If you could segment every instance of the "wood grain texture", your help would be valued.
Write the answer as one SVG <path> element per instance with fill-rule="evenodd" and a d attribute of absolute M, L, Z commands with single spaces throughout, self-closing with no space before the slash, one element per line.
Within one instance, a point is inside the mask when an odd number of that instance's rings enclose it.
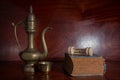
<path fill-rule="evenodd" d="M 18 57 L 19 51 L 17 45 L 15 41 L 13 30 L 13 28 L 10 23 L 14 22 L 16 23 L 20 20 L 26 17 L 30 5 L 32 5 L 34 10 L 34 13 L 36 17 L 37 21 L 37 30 L 35 38 L 35 44 L 36 48 L 40 51 L 42 51 L 42 48 L 40 38 L 42 29 L 46 27 L 47 26 L 53 27 L 53 30 L 46 33 L 46 39 L 48 47 L 49 53 L 47 59 L 56 60 L 60 60 L 64 58 L 64 53 L 67 52 L 67 48 L 70 46 L 74 46 L 79 48 L 92 47 L 94 51 L 94 54 L 100 55 L 104 57 L 107 60 L 120 60 L 120 31 L 120 1 L 118 0 L 34 0 L 1 0 L 0 5 L 0 21 L 1 27 L 0 32 L 0 36 L 2 36 L 0 39 L 0 60 L 20 60 L 19 55 Z M 27 36 L 23 28 L 24 24 L 21 24 L 18 28 L 17 26 L 18 35 L 20 42 L 22 46 L 22 50 L 24 50 L 27 46 Z"/>
<path fill-rule="evenodd" d="M 52 71 L 48 74 L 50 75 L 44 75 L 40 73 L 42 72 L 38 71 L 35 71 L 37 72 L 33 75 L 27 74 L 23 72 L 23 70 L 24 64 L 21 62 L 7 61 L 9 62 L 0 62 L 0 76 L 1 74 L 0 79 L 3 80 L 120 80 L 120 65 L 118 60 L 118 62 L 116 61 L 112 61 L 106 62 L 107 66 L 107 70 L 104 76 L 82 76 L 72 77 L 64 73 L 63 69 L 62 68 L 63 62 L 53 62 L 52 69 Z"/>

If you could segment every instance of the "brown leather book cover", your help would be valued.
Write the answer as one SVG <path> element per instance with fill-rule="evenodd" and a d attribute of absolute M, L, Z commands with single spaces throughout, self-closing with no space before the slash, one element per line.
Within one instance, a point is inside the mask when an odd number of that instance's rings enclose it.
<path fill-rule="evenodd" d="M 65 73 L 66 71 L 69 75 L 76 76 L 83 76 L 98 75 L 104 75 L 104 65 L 105 61 L 103 57 L 97 56 L 91 56 L 93 57 L 87 56 L 72 56 L 68 54 L 65 54 L 65 62 L 63 68 L 64 66 Z"/>

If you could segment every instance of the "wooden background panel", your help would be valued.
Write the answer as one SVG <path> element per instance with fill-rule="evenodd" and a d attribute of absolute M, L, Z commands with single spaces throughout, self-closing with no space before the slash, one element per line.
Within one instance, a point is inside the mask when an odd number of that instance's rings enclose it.
<path fill-rule="evenodd" d="M 50 59 L 60 60 L 64 58 L 64 53 L 68 51 L 67 50 L 69 46 L 74 46 L 78 48 L 82 48 L 91 47 L 94 49 L 94 54 L 100 55 L 104 57 L 105 57 L 106 60 L 120 60 L 120 49 L 119 51 L 120 45 L 120 16 L 120 2 L 116 0 L 64 0 L 23 0 L 2 0 L 0 4 L 0 17 L 1 15 L 0 21 L 1 27 L 0 32 L 0 36 L 2 36 L 0 39 L 0 60 L 20 60 L 18 55 L 20 51 L 18 50 L 17 45 L 15 41 L 14 35 L 13 28 L 11 25 L 12 21 L 16 23 L 26 17 L 29 9 L 30 4 L 31 5 L 33 6 L 33 10 L 36 17 L 37 25 L 37 31 L 35 37 L 35 46 L 41 53 L 42 51 L 41 41 L 40 39 L 42 29 L 46 27 L 47 26 L 53 27 L 53 30 L 47 32 L 46 35 L 46 40 L 48 47 L 49 53 L 47 58 Z M 18 35 L 23 51 L 27 46 L 27 36 L 23 28 L 24 24 L 21 24 L 18 28 L 17 26 Z"/>

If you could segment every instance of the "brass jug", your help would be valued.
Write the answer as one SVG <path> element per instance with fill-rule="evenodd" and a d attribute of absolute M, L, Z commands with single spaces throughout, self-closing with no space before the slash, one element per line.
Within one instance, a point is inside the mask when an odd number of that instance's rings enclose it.
<path fill-rule="evenodd" d="M 47 30 L 51 29 L 51 27 L 47 27 L 44 29 L 43 29 L 41 37 L 42 41 L 42 45 L 44 50 L 43 49 L 43 53 L 39 53 L 39 51 L 34 48 L 34 35 L 36 31 L 35 17 L 33 13 L 32 7 L 30 7 L 30 11 L 26 19 L 22 21 L 26 21 L 25 24 L 26 22 L 25 30 L 28 35 L 28 45 L 26 49 L 25 50 L 20 52 L 20 57 L 25 63 L 24 71 L 26 72 L 30 72 L 34 73 L 35 72 L 34 68 L 34 64 L 39 60 L 41 60 L 45 58 L 47 56 L 48 52 L 46 43 L 45 38 L 44 36 Z M 12 23 L 13 27 L 14 25 L 15 31 L 15 35 L 18 46 L 20 47 L 20 45 L 17 37 L 16 30 L 16 26 L 22 22 L 20 22 L 17 24 Z"/>

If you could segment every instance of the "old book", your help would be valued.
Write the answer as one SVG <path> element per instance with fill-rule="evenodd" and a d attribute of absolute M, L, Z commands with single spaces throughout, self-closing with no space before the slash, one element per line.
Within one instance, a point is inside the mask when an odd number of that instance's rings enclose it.
<path fill-rule="evenodd" d="M 65 59 L 63 67 L 66 73 L 72 76 L 83 76 L 98 75 L 104 75 L 104 71 L 105 59 L 103 57 L 97 56 L 74 56 L 67 54 L 65 54 Z"/>

